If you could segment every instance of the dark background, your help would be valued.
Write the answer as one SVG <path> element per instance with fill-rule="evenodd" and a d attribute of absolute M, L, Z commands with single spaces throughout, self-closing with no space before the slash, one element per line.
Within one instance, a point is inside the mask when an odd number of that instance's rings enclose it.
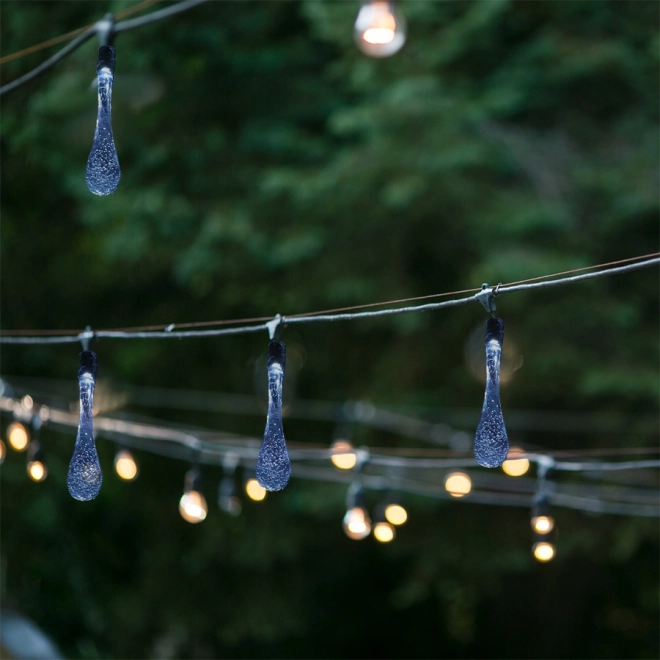
<path fill-rule="evenodd" d="M 368 60 L 351 43 L 358 2 L 302 2 L 212 2 L 171 19 L 118 36 L 112 122 L 123 176 L 113 197 L 95 198 L 85 187 L 84 172 L 96 115 L 96 45 L 91 41 L 43 77 L 2 98 L 2 329 L 108 328 L 296 313 L 507 282 L 658 251 L 658 4 L 654 2 L 401 2 L 409 27 L 405 49 L 389 60 Z M 183 522 L 176 509 L 187 464 L 138 452 L 141 474 L 135 484 L 120 483 L 112 472 L 113 444 L 98 440 L 105 480 L 100 497 L 89 504 L 71 500 L 64 484 L 74 436 L 46 427 L 42 435 L 51 473 L 42 485 L 27 481 L 23 455 L 11 454 L 2 466 L 2 597 L 4 605 L 22 611 L 52 636 L 65 656 L 80 658 L 172 658 L 267 657 L 654 658 L 658 656 L 658 521 L 557 509 L 557 560 L 541 566 L 531 558 L 528 510 L 406 497 L 411 518 L 392 545 L 349 541 L 340 528 L 346 487 L 295 480 L 282 492 L 232 518 L 217 509 L 215 495 L 220 469 L 204 469 L 209 517 L 196 527 Z M 503 391 L 503 408 L 612 420 L 610 426 L 556 432 L 542 426 L 512 433 L 511 442 L 557 450 L 656 446 L 658 402 L 658 276 L 651 270 L 499 299 L 498 312 L 506 324 L 506 341 L 525 359 Z M 444 422 L 458 409 L 478 413 L 484 388 L 465 365 L 464 343 L 486 317 L 476 305 L 377 320 L 289 327 L 282 338 L 305 358 L 294 393 L 301 399 L 368 400 L 383 406 L 414 406 L 431 421 Z M 127 384 L 246 394 L 254 393 L 253 363 L 266 351 L 266 335 L 180 341 L 99 341 L 99 378 L 118 391 Z M 121 2 L 5 2 L 1 6 L 3 56 L 130 6 Z M 74 396 L 79 346 L 2 346 L 2 377 L 68 380 L 61 396 Z M 146 409 L 129 402 L 121 412 L 259 437 L 264 417 Z M 292 420 L 285 422 L 289 441 L 330 444 L 333 425 Z M 355 442 L 374 447 L 421 446 L 392 434 L 358 427 Z M 2 66 L 6 83 L 46 58 L 48 50 Z M 627 474 L 629 485 L 657 486 L 657 476 Z"/>

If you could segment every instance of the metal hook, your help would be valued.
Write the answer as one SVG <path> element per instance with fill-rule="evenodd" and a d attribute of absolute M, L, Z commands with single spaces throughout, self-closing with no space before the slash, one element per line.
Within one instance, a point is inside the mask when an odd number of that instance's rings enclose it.
<path fill-rule="evenodd" d="M 95 333 L 92 331 L 91 326 L 87 326 L 84 332 L 79 334 L 79 337 L 82 345 L 83 351 L 91 351 L 91 346 L 95 338 Z"/>
<path fill-rule="evenodd" d="M 108 13 L 99 21 L 95 24 L 96 32 L 99 42 L 99 47 L 107 46 L 111 46 L 114 34 L 114 16 L 110 13 Z"/>
<path fill-rule="evenodd" d="M 483 283 L 481 289 L 482 290 L 473 296 L 483 305 L 487 312 L 494 316 L 494 312 L 496 311 L 496 306 L 494 298 L 496 294 L 494 292 L 492 288 L 486 283 Z M 499 284 L 496 289 L 497 290 L 499 288 Z"/>
<path fill-rule="evenodd" d="M 269 334 L 270 341 L 278 340 L 285 325 L 284 321 L 284 317 L 278 314 L 270 321 L 265 324 Z"/>

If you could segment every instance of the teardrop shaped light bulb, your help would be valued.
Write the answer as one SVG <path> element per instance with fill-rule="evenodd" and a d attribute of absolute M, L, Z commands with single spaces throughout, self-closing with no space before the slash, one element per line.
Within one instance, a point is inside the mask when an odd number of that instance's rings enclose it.
<path fill-rule="evenodd" d="M 118 186 L 120 178 L 120 168 L 112 133 L 111 118 L 111 109 L 112 89 L 115 65 L 115 53 L 114 48 L 107 46 L 100 46 L 98 53 L 97 71 L 98 81 L 98 108 L 97 119 L 94 137 L 86 168 L 86 180 L 88 188 L 93 194 L 104 196 L 114 193 Z"/>
<path fill-rule="evenodd" d="M 500 363 L 504 331 L 503 321 L 498 318 L 490 318 L 487 322 L 485 342 L 487 379 L 483 406 L 480 420 L 476 433 L 474 444 L 474 454 L 480 466 L 492 468 L 500 466 L 507 457 L 509 444 L 501 408 L 499 391 Z"/>
<path fill-rule="evenodd" d="M 73 498 L 82 501 L 88 501 L 96 498 L 99 493 L 102 482 L 102 474 L 94 440 L 92 420 L 93 408 L 93 398 L 97 368 L 97 358 L 95 353 L 90 351 L 83 351 L 80 356 L 79 378 L 80 398 L 80 418 L 74 450 L 70 464 L 67 479 L 68 490 Z"/>
<path fill-rule="evenodd" d="M 286 360 L 286 346 L 280 341 L 271 341 L 269 345 L 268 368 L 268 391 L 269 395 L 267 419 L 263 442 L 258 457 L 256 469 L 257 480 L 262 487 L 269 491 L 278 491 L 284 489 L 290 479 L 291 467 L 282 426 L 282 385 Z"/>

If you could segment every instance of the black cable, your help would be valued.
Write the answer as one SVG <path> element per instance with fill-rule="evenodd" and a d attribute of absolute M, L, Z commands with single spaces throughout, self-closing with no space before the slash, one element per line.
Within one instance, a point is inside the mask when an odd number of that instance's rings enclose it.
<path fill-rule="evenodd" d="M 184 1 L 167 8 L 153 12 L 145 16 L 139 18 L 123 21 L 116 24 L 113 29 L 113 33 L 116 34 L 138 28 L 182 12 L 209 1 L 210 0 L 184 0 Z"/>

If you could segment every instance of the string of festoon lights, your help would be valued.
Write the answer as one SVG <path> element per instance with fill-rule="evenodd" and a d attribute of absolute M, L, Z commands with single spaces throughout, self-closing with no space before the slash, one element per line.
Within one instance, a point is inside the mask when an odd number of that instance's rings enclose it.
<path fill-rule="evenodd" d="M 318 452 L 304 449 L 290 452 L 285 441 L 282 420 L 282 392 L 287 346 L 279 339 L 287 323 L 358 319 L 367 316 L 420 311 L 476 300 L 490 313 L 485 332 L 486 388 L 480 419 L 474 439 L 474 456 L 478 466 L 495 469 L 511 461 L 534 463 L 538 466 L 538 483 L 534 491 L 534 530 L 539 536 L 534 546 L 536 558 L 550 560 L 554 554 L 551 538 L 553 526 L 546 510 L 548 503 L 547 475 L 551 471 L 571 471 L 647 469 L 660 467 L 660 461 L 632 461 L 613 463 L 567 463 L 557 461 L 548 454 L 517 453 L 510 448 L 499 396 L 500 362 L 504 332 L 504 322 L 495 316 L 495 297 L 507 292 L 580 281 L 641 268 L 660 263 L 660 258 L 656 257 L 622 266 L 560 279 L 523 285 L 490 287 L 486 285 L 469 298 L 417 306 L 370 312 L 285 316 L 280 315 L 261 325 L 217 330 L 174 332 L 169 326 L 159 333 L 135 331 L 91 331 L 65 336 L 1 336 L 0 343 L 40 344 L 78 341 L 82 343 L 78 373 L 79 391 L 79 413 L 76 421 L 71 419 L 71 414 L 43 407 L 33 414 L 34 401 L 29 395 L 20 402 L 10 397 L 1 402 L 0 409 L 11 412 L 17 418 L 28 415 L 37 434 L 44 420 L 71 426 L 77 423 L 78 431 L 67 477 L 68 490 L 75 499 L 88 502 L 100 493 L 102 473 L 94 438 L 93 401 L 97 370 L 97 356 L 90 348 L 94 337 L 132 338 L 209 336 L 266 329 L 269 336 L 267 368 L 268 402 L 265 431 L 259 449 L 238 445 L 220 452 L 226 470 L 230 469 L 229 454 L 234 463 L 256 459 L 256 482 L 263 491 L 279 491 L 285 488 L 292 474 L 292 457 L 302 460 L 318 459 Z M 364 505 L 363 489 L 369 486 L 370 475 L 364 473 L 365 464 L 418 469 L 474 466 L 473 459 L 458 458 L 428 459 L 375 456 L 366 450 L 355 452 L 338 440 L 332 450 L 335 466 L 354 470 L 357 475 L 349 490 L 344 528 L 351 538 L 364 538 L 371 532 L 371 523 Z M 206 518 L 207 508 L 200 491 L 199 464 L 214 455 L 197 434 L 187 433 L 111 420 L 98 419 L 96 425 L 110 434 L 174 441 L 195 454 L 194 464 L 187 476 L 181 504 L 182 515 L 188 520 Z M 599 502 L 580 501 L 580 496 L 558 490 L 552 493 L 552 503 L 577 508 L 593 507 L 604 512 L 658 516 L 657 493 L 653 493 L 655 505 L 644 499 L 649 493 L 631 492 L 627 501 Z M 471 478 L 464 472 L 452 472 L 444 479 L 444 491 L 455 497 L 468 494 L 472 488 Z M 27 471 L 33 479 L 47 475 L 42 449 L 38 442 L 31 444 Z M 388 507 L 384 505 L 376 511 L 374 534 L 377 539 L 394 538 L 394 523 L 386 515 Z M 399 490 L 434 492 L 432 484 L 406 484 L 404 480 L 377 474 L 377 488 L 397 480 Z M 481 493 L 489 503 L 530 504 L 520 493 L 495 493 Z M 28 447 L 27 432 L 19 420 L 9 428 L 9 444 L 16 449 Z M 296 472 L 306 478 L 327 478 L 302 464 Z M 125 471 L 132 460 L 124 453 L 116 459 L 115 469 Z M 231 490 L 227 485 L 222 496 L 227 502 L 233 501 Z M 471 501 L 485 501 L 474 494 Z M 514 466 L 508 474 L 517 472 Z"/>
<path fill-rule="evenodd" d="M 86 181 L 89 191 L 95 195 L 106 196 L 116 192 L 121 176 L 120 166 L 112 130 L 112 92 L 115 72 L 116 52 L 112 44 L 116 35 L 164 19 L 202 4 L 209 0 L 185 0 L 175 5 L 155 12 L 145 17 L 116 23 L 113 14 L 107 14 L 104 18 L 80 33 L 68 46 L 32 71 L 0 88 L 0 95 L 14 90 L 40 75 L 76 50 L 92 37 L 97 36 L 99 43 L 96 67 L 98 92 L 97 101 L 97 120 L 86 169 Z M 378 58 L 388 57 L 399 51 L 405 42 L 405 21 L 397 9 L 394 2 L 375 0 L 363 0 L 354 25 L 354 34 L 356 43 L 362 52 L 371 57 Z M 4 61 L 17 59 L 21 54 L 39 50 L 37 46 L 6 57 Z M 46 43 L 58 42 L 57 38 Z"/>

